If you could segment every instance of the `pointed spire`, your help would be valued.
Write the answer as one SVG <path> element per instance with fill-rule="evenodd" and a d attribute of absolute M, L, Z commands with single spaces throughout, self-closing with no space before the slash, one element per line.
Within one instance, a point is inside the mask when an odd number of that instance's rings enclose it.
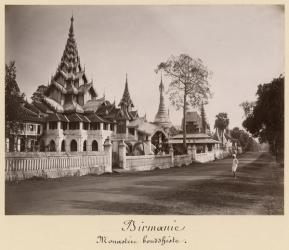
<path fill-rule="evenodd" d="M 128 78 L 126 73 L 125 87 L 122 98 L 118 106 L 125 107 L 131 109 L 129 108 L 134 107 L 133 103 L 130 96 L 128 88 Z"/>
<path fill-rule="evenodd" d="M 69 32 L 69 37 L 73 37 L 74 35 L 74 30 L 73 26 L 74 18 L 72 14 L 70 21 L 71 19 L 71 22 Z"/>

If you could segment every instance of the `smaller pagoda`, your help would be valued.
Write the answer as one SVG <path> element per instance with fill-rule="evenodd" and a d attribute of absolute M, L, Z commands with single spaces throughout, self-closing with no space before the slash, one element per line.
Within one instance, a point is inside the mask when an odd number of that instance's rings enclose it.
<path fill-rule="evenodd" d="M 166 109 L 164 97 L 164 87 L 162 79 L 162 75 L 161 77 L 161 80 L 159 85 L 160 97 L 159 106 L 158 111 L 155 117 L 154 122 L 155 124 L 160 126 L 164 128 L 165 129 L 169 128 L 173 125 L 172 124 L 170 120 L 168 110 Z"/>

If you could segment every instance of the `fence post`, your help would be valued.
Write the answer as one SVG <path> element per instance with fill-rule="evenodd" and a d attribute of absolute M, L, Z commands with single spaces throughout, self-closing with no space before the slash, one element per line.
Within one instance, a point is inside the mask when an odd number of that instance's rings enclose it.
<path fill-rule="evenodd" d="M 195 160 L 196 160 L 196 147 L 197 146 L 193 145 L 191 151 L 192 155 L 192 159 Z"/>
<path fill-rule="evenodd" d="M 173 147 L 170 143 L 169 152 L 169 153 L 171 157 L 171 167 L 175 166 L 174 165 L 174 152 Z"/>
<path fill-rule="evenodd" d="M 103 147 L 104 145 L 104 150 L 108 156 L 109 160 L 108 163 L 105 168 L 105 172 L 112 172 L 112 145 L 108 136 L 107 139 L 105 141 Z"/>
<path fill-rule="evenodd" d="M 126 143 L 125 145 L 124 140 L 121 140 L 118 146 L 119 152 L 119 167 L 123 169 L 126 169 L 127 165 L 126 167 Z"/>

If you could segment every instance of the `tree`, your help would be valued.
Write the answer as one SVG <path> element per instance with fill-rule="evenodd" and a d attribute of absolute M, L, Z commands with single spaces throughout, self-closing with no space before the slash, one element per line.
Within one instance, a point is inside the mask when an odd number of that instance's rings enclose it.
<path fill-rule="evenodd" d="M 261 143 L 264 142 L 268 142 L 270 146 L 271 151 L 275 154 L 277 160 L 284 152 L 284 77 L 282 75 L 277 78 L 273 79 L 270 83 L 263 84 L 258 86 L 257 93 L 257 100 L 255 104 L 251 113 L 249 113 L 243 123 L 244 128 L 251 133 L 253 137 L 257 137 Z"/>
<path fill-rule="evenodd" d="M 201 106 L 202 102 L 207 103 L 208 100 L 212 95 L 210 91 L 210 86 L 208 80 L 210 73 L 207 68 L 203 63 L 201 59 L 194 59 L 189 56 L 190 55 L 182 54 L 178 56 L 171 56 L 166 62 L 162 62 L 157 66 L 156 73 L 161 70 L 165 73 L 165 75 L 171 79 L 168 91 L 169 95 L 169 99 L 172 105 L 178 110 L 182 108 L 183 110 L 183 146 L 185 151 L 187 150 L 186 141 L 186 111 L 187 105 L 191 105 L 191 106 L 196 108 Z"/>
<path fill-rule="evenodd" d="M 241 146 L 244 151 L 259 151 L 259 146 L 257 142 L 245 131 L 243 129 L 239 129 L 239 127 L 235 127 L 230 131 L 231 133 L 231 137 L 238 140 L 238 144 Z"/>
<path fill-rule="evenodd" d="M 20 116 L 21 118 L 21 111 L 20 107 L 21 105 L 24 101 L 24 94 L 21 94 L 19 87 L 16 80 L 16 69 L 15 62 L 13 61 L 9 63 L 9 65 L 5 64 L 5 134 L 6 138 L 11 137 L 11 135 L 15 136 L 17 139 L 17 135 L 21 132 L 22 129 Z"/>
<path fill-rule="evenodd" d="M 34 101 L 42 101 L 44 97 L 44 95 L 47 89 L 47 86 L 43 85 L 39 85 L 41 86 L 38 86 L 37 90 L 32 94 L 31 99 Z"/>
<path fill-rule="evenodd" d="M 216 115 L 216 118 L 214 128 L 218 130 L 217 133 L 221 132 L 222 143 L 223 145 L 223 140 L 224 130 L 227 129 L 227 128 L 229 124 L 229 120 L 227 114 L 228 113 L 220 113 Z"/>
<path fill-rule="evenodd" d="M 255 102 L 250 102 L 246 101 L 242 103 L 239 105 L 243 108 L 245 117 L 247 117 L 251 114 L 252 114 L 254 106 L 255 106 Z"/>
<path fill-rule="evenodd" d="M 10 133 L 10 132 L 17 133 L 19 130 L 19 123 L 20 119 L 19 118 L 21 115 L 20 105 L 24 102 L 24 94 L 21 94 L 19 87 L 16 80 L 16 68 L 15 63 L 13 60 L 9 65 L 5 64 L 5 111 L 6 131 L 6 135 Z"/>

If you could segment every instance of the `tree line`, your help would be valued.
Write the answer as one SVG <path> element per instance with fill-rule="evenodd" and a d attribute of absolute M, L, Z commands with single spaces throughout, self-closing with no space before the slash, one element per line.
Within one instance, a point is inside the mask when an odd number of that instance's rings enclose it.
<path fill-rule="evenodd" d="M 280 77 L 275 78 L 269 83 L 259 84 L 256 92 L 257 100 L 254 102 L 250 102 L 246 101 L 241 104 L 244 110 L 245 115 L 245 119 L 242 124 L 245 129 L 251 133 L 254 137 L 258 138 L 261 143 L 264 142 L 270 143 L 269 144 L 271 152 L 275 155 L 277 161 L 284 162 L 284 80 L 285 80 L 283 75 L 278 76 Z"/>

